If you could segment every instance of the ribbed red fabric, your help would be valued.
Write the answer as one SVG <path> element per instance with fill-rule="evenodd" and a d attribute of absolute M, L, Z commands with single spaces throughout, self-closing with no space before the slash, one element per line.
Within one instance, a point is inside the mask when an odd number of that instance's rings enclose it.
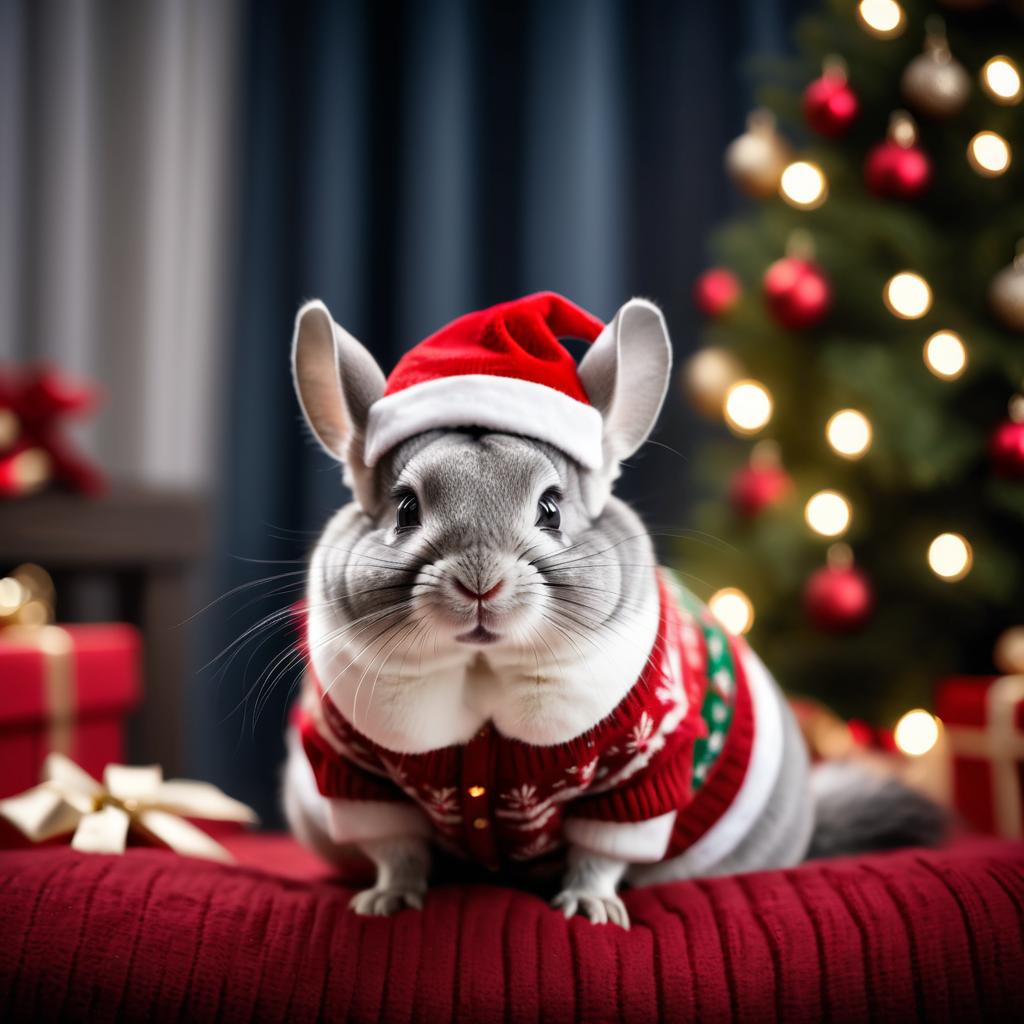
<path fill-rule="evenodd" d="M 779 871 L 663 886 L 626 893 L 632 930 L 566 920 L 536 895 L 494 886 L 445 884 L 429 892 L 424 912 L 406 910 L 392 918 L 359 918 L 346 909 L 351 890 L 337 881 L 288 877 L 308 871 L 307 856 L 289 840 L 255 836 L 233 843 L 243 867 L 227 867 L 136 848 L 121 858 L 79 854 L 63 847 L 0 853 L 0 1019 L 115 1021 L 306 1021 L 641 1022 L 658 1020 L 743 1021 L 1004 1021 L 1024 1019 L 1024 847 L 995 841 L 969 841 L 943 851 L 911 850 Z"/>

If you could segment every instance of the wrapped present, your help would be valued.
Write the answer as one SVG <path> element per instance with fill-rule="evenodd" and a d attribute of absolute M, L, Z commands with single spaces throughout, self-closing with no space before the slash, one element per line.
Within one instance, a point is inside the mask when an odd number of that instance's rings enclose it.
<path fill-rule="evenodd" d="M 1024 680 L 1024 674 L 996 677 L 954 677 L 943 682 L 938 689 L 936 710 L 945 725 L 945 735 L 952 760 L 953 804 L 968 824 L 980 831 L 1015 839 L 1024 836 Z"/>
<path fill-rule="evenodd" d="M 46 622 L 45 601 L 40 599 L 42 588 L 34 585 L 30 574 L 20 571 L 0 581 L 0 754 L 0 797 L 12 795 L 37 783 L 47 754 L 54 751 L 71 757 L 87 771 L 98 776 L 106 764 L 123 760 L 123 720 L 138 699 L 140 639 L 136 630 L 127 624 L 103 624 L 60 626 Z"/>

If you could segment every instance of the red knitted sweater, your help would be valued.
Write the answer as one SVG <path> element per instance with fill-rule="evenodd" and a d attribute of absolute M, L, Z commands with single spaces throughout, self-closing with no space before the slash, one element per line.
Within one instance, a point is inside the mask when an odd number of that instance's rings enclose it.
<path fill-rule="evenodd" d="M 502 736 L 488 723 L 470 742 L 419 754 L 400 754 L 382 747 L 358 732 L 323 693 L 310 665 L 303 697 L 296 707 L 296 723 L 322 795 L 350 801 L 412 801 L 428 815 L 433 838 L 444 847 L 491 868 L 543 858 L 562 847 L 572 820 L 640 824 L 674 814 L 671 830 L 651 860 L 678 854 L 703 834 L 723 814 L 741 785 L 750 756 L 754 727 L 751 703 L 738 642 L 724 633 L 703 606 L 659 577 L 660 617 L 654 647 L 639 680 L 609 716 L 573 740 L 553 746 L 536 746 Z"/>

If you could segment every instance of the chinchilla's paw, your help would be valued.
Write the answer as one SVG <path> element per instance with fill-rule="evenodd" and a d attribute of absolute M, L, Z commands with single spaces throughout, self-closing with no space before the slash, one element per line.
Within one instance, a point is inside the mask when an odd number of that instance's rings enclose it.
<path fill-rule="evenodd" d="M 348 906 L 358 914 L 365 916 L 388 916 L 406 907 L 422 910 L 424 891 L 420 889 L 401 887 L 375 887 L 354 894 Z"/>
<path fill-rule="evenodd" d="M 621 899 L 616 895 L 575 888 L 567 888 L 558 894 L 552 901 L 552 906 L 563 911 L 566 918 L 570 918 L 577 914 L 587 917 L 592 922 L 596 924 L 612 923 L 628 930 L 630 926 L 628 913 Z"/>

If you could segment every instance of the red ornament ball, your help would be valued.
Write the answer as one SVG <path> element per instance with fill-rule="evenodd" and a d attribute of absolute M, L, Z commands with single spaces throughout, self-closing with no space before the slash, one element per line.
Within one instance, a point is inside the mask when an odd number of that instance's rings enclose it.
<path fill-rule="evenodd" d="M 911 200 L 919 198 L 927 189 L 931 181 L 932 171 L 931 161 L 926 153 L 915 145 L 904 146 L 891 139 L 880 143 L 871 150 L 865 162 L 865 181 L 871 192 L 879 197 Z"/>
<path fill-rule="evenodd" d="M 700 312 L 709 317 L 718 317 L 733 308 L 740 297 L 742 289 L 739 280 L 733 272 L 725 268 L 712 268 L 700 275 L 695 284 L 693 294 L 695 303 Z"/>
<path fill-rule="evenodd" d="M 781 465 L 764 465 L 752 464 L 740 468 L 732 479 L 730 490 L 730 500 L 737 513 L 746 518 L 754 518 L 767 508 L 776 504 L 785 498 L 792 491 L 792 479 Z"/>
<path fill-rule="evenodd" d="M 785 327 L 792 329 L 804 329 L 814 326 L 823 320 L 831 306 L 831 288 L 823 272 L 813 262 L 793 257 L 785 257 L 773 263 L 764 274 L 763 291 L 766 303 L 774 318 Z"/>
<path fill-rule="evenodd" d="M 870 616 L 873 605 L 873 594 L 867 577 L 854 566 L 826 566 L 815 571 L 808 579 L 804 594 L 804 609 L 812 624 L 823 631 L 832 632 L 852 631 L 863 625 Z"/>
<path fill-rule="evenodd" d="M 994 469 L 998 476 L 1009 478 L 1024 478 L 1024 422 L 1008 419 L 999 425 L 991 437 L 989 450 Z"/>
<path fill-rule="evenodd" d="M 859 103 L 856 95 L 849 86 L 844 76 L 827 72 L 810 83 L 803 95 L 803 110 L 808 126 L 817 133 L 830 138 L 839 138 L 846 134 L 857 116 Z"/>

